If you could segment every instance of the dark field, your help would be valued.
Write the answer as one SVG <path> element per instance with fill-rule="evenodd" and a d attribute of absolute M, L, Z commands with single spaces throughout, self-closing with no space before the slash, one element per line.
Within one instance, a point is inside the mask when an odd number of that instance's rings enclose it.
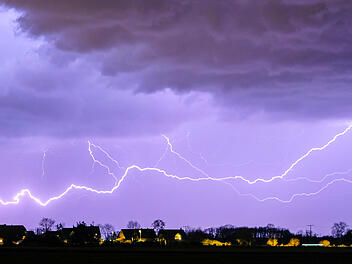
<path fill-rule="evenodd" d="M 117 248 L 0 248 L 0 263 L 103 263 L 217 263 L 319 263 L 352 263 L 352 248 L 172 248 L 129 248 L 125 249 Z"/>

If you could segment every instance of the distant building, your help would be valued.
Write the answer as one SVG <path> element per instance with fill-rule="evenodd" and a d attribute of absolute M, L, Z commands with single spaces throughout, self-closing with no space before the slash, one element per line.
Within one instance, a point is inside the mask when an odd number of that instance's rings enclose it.
<path fill-rule="evenodd" d="M 56 237 L 60 239 L 60 241 L 66 244 L 73 245 L 95 245 L 100 243 L 101 242 L 101 238 L 100 227 L 96 226 L 77 225 L 76 227 L 68 228 L 64 228 L 60 230 L 56 231 L 50 231 L 50 234 L 49 234 L 52 238 Z"/>
<path fill-rule="evenodd" d="M 27 231 L 25 227 L 22 225 L 0 225 L 0 245 L 8 245 L 13 244 L 17 245 L 19 244 L 25 239 Z"/>
<path fill-rule="evenodd" d="M 156 234 L 154 230 L 152 229 L 122 229 L 119 233 L 117 238 L 116 241 L 119 242 L 124 243 L 143 242 L 154 242 L 156 238 Z"/>
<path fill-rule="evenodd" d="M 185 241 L 186 240 L 186 236 L 185 232 L 181 229 L 161 229 L 158 234 L 158 238 L 159 242 L 161 242 L 165 244 L 169 244 L 169 243 Z"/>
<path fill-rule="evenodd" d="M 74 234 L 74 229 L 72 228 L 63 228 L 60 230 L 56 232 L 58 233 L 61 240 L 63 242 L 67 244 L 71 241 Z"/>

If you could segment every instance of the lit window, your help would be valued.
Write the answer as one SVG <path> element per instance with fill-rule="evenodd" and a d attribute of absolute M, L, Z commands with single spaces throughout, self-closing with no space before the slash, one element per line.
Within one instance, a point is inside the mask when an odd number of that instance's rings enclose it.
<path fill-rule="evenodd" d="M 175 236 L 175 240 L 182 240 L 182 238 L 181 234 L 177 233 Z"/>

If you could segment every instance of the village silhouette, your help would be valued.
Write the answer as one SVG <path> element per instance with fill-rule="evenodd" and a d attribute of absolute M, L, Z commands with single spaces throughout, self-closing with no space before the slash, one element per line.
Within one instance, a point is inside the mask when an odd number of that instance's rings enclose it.
<path fill-rule="evenodd" d="M 277 227 L 271 224 L 263 227 L 236 227 L 232 225 L 226 225 L 215 228 L 209 228 L 203 229 L 186 227 L 178 229 L 167 229 L 165 221 L 158 219 L 152 223 L 150 228 L 142 228 L 137 221 L 129 221 L 125 228 L 117 231 L 111 224 L 97 225 L 78 222 L 72 227 L 67 227 L 62 223 L 58 223 L 54 220 L 49 218 L 42 218 L 38 226 L 35 230 L 28 230 L 22 225 L 0 225 L 0 247 L 7 247 L 123 247 L 215 247 L 213 248 L 222 247 L 352 247 L 352 230 L 348 229 L 348 225 L 343 222 L 334 223 L 331 229 L 331 235 L 320 236 L 312 231 L 312 224 L 306 232 L 291 233 L 288 229 Z"/>

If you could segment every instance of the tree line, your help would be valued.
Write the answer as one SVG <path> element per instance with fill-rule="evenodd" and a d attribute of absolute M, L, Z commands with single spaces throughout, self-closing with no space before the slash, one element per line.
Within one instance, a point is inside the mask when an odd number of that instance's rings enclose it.
<path fill-rule="evenodd" d="M 320 236 L 310 231 L 294 233 L 290 232 L 289 229 L 277 227 L 272 224 L 261 227 L 236 227 L 232 225 L 224 225 L 219 227 L 201 228 L 192 228 L 187 226 L 182 228 L 187 235 L 187 241 L 192 244 L 199 244 L 206 240 L 223 242 L 227 242 L 232 245 L 245 246 L 278 245 L 284 245 L 310 243 L 329 245 L 352 245 L 352 231 L 345 222 L 338 222 L 333 224 L 330 235 Z M 42 218 L 37 229 L 37 234 L 43 234 L 53 230 L 61 230 L 66 225 L 62 222 L 55 225 L 56 221 L 49 218 Z M 104 243 L 108 244 L 114 241 L 117 237 L 119 230 L 115 230 L 112 224 L 106 223 L 99 226 Z M 163 220 L 157 219 L 151 223 L 150 228 L 154 229 L 156 233 L 165 228 L 166 224 Z M 136 220 L 130 220 L 125 227 L 128 229 L 140 229 L 141 225 Z M 85 222 L 78 222 L 77 225 L 81 224 Z"/>

